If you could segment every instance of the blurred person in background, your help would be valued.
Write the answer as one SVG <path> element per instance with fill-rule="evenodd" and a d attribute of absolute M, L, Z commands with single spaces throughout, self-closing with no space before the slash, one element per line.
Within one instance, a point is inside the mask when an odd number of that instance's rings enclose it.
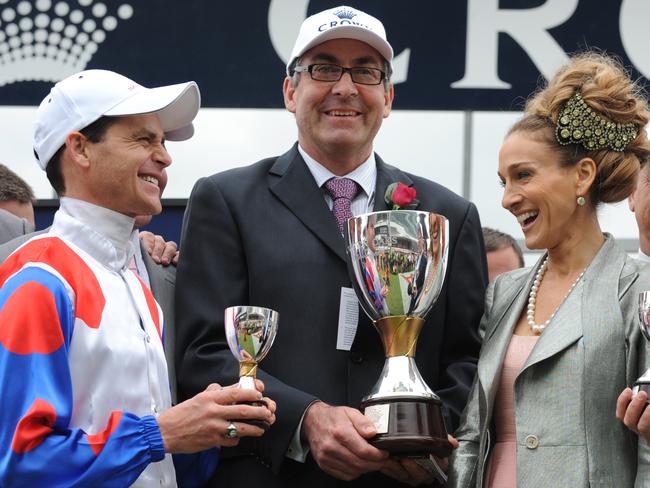
<path fill-rule="evenodd" d="M 35 225 L 33 204 L 34 196 L 32 188 L 20 177 L 3 164 L 0 164 L 0 244 L 8 241 L 18 236 L 27 234 L 34 231 Z"/>
<path fill-rule="evenodd" d="M 505 272 L 524 267 L 524 260 L 522 251 L 514 238 L 508 234 L 488 227 L 483 227 L 482 229 L 485 246 L 489 279 L 490 282 L 494 281 L 497 276 Z"/>
<path fill-rule="evenodd" d="M 637 259 L 646 262 L 650 262 L 650 165 L 645 165 L 641 170 L 639 174 L 635 190 L 628 199 L 629 208 L 634 213 L 638 228 L 639 248 Z"/>

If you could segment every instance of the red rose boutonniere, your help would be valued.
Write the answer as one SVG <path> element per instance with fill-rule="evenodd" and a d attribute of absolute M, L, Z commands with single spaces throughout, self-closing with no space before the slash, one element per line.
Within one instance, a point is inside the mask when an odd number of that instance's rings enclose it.
<path fill-rule="evenodd" d="M 400 182 L 389 185 L 385 194 L 385 201 L 391 210 L 398 210 L 403 209 L 410 210 L 414 209 L 418 206 L 419 202 L 416 198 L 416 192 L 415 188 L 410 187 Z"/>

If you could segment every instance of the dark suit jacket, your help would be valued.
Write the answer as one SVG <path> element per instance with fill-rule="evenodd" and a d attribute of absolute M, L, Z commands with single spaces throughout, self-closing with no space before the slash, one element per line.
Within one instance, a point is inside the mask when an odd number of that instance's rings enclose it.
<path fill-rule="evenodd" d="M 188 397 L 202 391 L 210 382 L 236 383 L 239 369 L 227 346 L 223 326 L 224 307 L 247 304 L 269 307 L 279 312 L 279 330 L 274 344 L 257 374 L 266 384 L 266 393 L 277 402 L 277 422 L 261 439 L 244 439 L 237 448 L 224 450 L 213 486 L 236 486 L 299 487 L 337 486 L 338 482 L 318 469 L 310 455 L 304 465 L 284 456 L 306 407 L 317 398 L 330 404 L 356 407 L 378 379 L 385 360 L 381 340 L 361 310 L 356 336 L 350 352 L 335 349 L 341 287 L 350 287 L 344 244 L 335 219 L 295 145 L 287 154 L 199 180 L 193 190 L 185 215 L 176 290 L 177 364 L 180 397 Z M 399 181 L 416 188 L 421 210 L 435 211 L 450 218 L 450 249 L 446 284 L 419 337 L 416 360 L 423 377 L 447 404 L 451 427 L 455 427 L 472 383 L 479 346 L 477 328 L 481 317 L 487 276 L 480 222 L 475 206 L 436 183 L 401 172 L 377 159 L 377 183 L 374 210 L 387 210 L 383 196 L 388 184 Z M 357 480 L 377 486 L 395 486 L 396 482 L 376 473 Z"/>
<path fill-rule="evenodd" d="M 144 248 L 140 247 L 141 252 L 150 281 L 151 290 L 156 300 L 160 305 L 163 312 L 164 323 L 163 327 L 165 355 L 167 361 L 173 404 L 176 400 L 176 379 L 174 363 L 174 305 L 174 290 L 176 271 L 175 265 L 163 266 L 154 262 Z M 0 245 L 0 264 L 4 261 L 11 253 L 26 241 L 37 235 L 48 231 L 46 229 L 17 237 L 4 244 Z"/>

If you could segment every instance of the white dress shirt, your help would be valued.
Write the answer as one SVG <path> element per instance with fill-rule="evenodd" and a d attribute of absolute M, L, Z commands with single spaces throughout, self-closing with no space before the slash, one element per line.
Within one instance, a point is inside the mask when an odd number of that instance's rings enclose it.
<path fill-rule="evenodd" d="M 324 198 L 331 211 L 333 204 L 331 197 L 324 187 L 325 182 L 333 178 L 349 178 L 356 182 L 362 190 L 358 194 L 351 202 L 351 211 L 354 216 L 360 215 L 365 213 L 372 212 L 374 206 L 377 171 L 374 151 L 364 162 L 351 172 L 343 176 L 335 175 L 324 166 L 306 153 L 303 148 L 299 145 L 298 150 L 304 160 L 318 187 L 322 190 Z"/>

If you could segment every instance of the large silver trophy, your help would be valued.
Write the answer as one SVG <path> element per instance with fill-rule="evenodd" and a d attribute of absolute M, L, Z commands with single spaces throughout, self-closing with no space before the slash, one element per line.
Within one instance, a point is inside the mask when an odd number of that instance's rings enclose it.
<path fill-rule="evenodd" d="M 252 306 L 235 306 L 224 309 L 224 323 L 227 342 L 232 353 L 239 362 L 240 371 L 239 388 L 256 389 L 255 384 L 258 363 L 264 358 L 270 349 L 277 333 L 279 314 L 275 311 L 267 308 Z M 265 430 L 269 429 L 269 424 L 263 421 L 253 420 L 241 420 L 241 422 L 257 425 Z M 266 402 L 262 400 L 249 403 L 256 406 L 266 406 Z"/>
<path fill-rule="evenodd" d="M 646 291 L 639 294 L 639 322 L 642 333 L 646 340 L 650 342 L 650 291 Z M 639 391 L 644 391 L 650 395 L 650 368 L 634 383 L 633 391 L 636 395 Z"/>
<path fill-rule="evenodd" d="M 445 275 L 448 251 L 448 220 L 443 216 L 427 212 L 403 210 L 370 213 L 349 219 L 347 223 L 347 247 L 351 279 L 361 306 L 371 319 L 383 342 L 386 359 L 380 378 L 367 396 L 362 399 L 361 410 L 374 421 L 378 433 L 370 442 L 377 447 L 398 455 L 421 456 L 431 453 L 446 457 L 451 451 L 443 419 L 440 399 L 423 380 L 415 364 L 416 343 L 426 317 L 440 293 Z"/>

